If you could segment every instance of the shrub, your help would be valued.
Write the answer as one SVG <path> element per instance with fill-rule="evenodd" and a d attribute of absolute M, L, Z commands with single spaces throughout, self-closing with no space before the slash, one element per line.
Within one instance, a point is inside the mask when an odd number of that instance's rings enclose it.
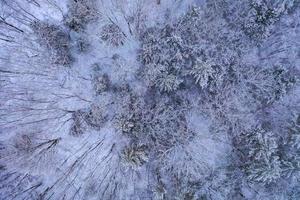
<path fill-rule="evenodd" d="M 138 113 L 131 112 L 126 115 L 124 114 L 118 117 L 117 120 L 117 126 L 121 131 L 124 134 L 134 139 L 140 137 L 143 131 L 143 124 L 142 120 L 138 114 Z"/>
<path fill-rule="evenodd" d="M 85 127 L 84 126 L 84 120 L 86 112 L 85 114 L 83 111 L 79 110 L 80 111 L 76 111 L 72 113 L 72 118 L 73 122 L 72 122 L 70 130 L 70 134 L 74 136 L 79 136 L 83 134 L 84 132 Z"/>
<path fill-rule="evenodd" d="M 65 18 L 65 24 L 71 29 L 75 31 L 79 31 L 83 30 L 88 23 L 98 18 L 98 14 L 96 8 L 96 4 L 94 0 L 70 0 L 69 8 L 69 12 Z"/>
<path fill-rule="evenodd" d="M 145 107 L 143 100 L 136 94 L 132 91 L 130 87 L 129 86 L 124 88 L 119 88 L 118 91 L 120 96 L 119 97 L 121 101 L 119 107 L 119 113 L 116 117 L 114 123 L 116 127 L 120 132 L 128 137 L 133 140 L 137 140 L 141 139 L 143 141 L 147 141 L 144 137 L 146 133 L 145 129 L 144 129 L 146 125 L 143 120 L 143 112 L 144 114 L 146 108 Z"/>
<path fill-rule="evenodd" d="M 136 170 L 138 169 L 148 161 L 148 155 L 146 151 L 146 146 L 142 145 L 130 145 L 132 146 L 125 147 L 121 154 L 121 160 L 124 166 L 125 166 L 131 169 Z"/>
<path fill-rule="evenodd" d="M 187 125 L 186 119 L 184 113 L 184 105 L 182 108 L 176 107 L 175 103 L 169 102 L 161 102 L 156 104 L 154 108 L 147 108 L 147 112 L 145 113 L 143 118 L 143 122 L 146 126 L 144 132 L 151 138 L 150 142 L 155 148 L 154 150 L 158 153 L 164 152 L 175 146 L 180 144 L 184 144 L 189 138 L 193 136 L 192 132 L 188 130 Z"/>
<path fill-rule="evenodd" d="M 98 129 L 102 127 L 102 125 L 106 122 L 107 118 L 106 114 L 105 113 L 104 109 L 96 105 L 91 105 L 91 106 L 88 110 L 85 115 L 85 121 L 90 127 Z"/>
<path fill-rule="evenodd" d="M 116 47 L 124 44 L 125 40 L 125 35 L 120 28 L 120 27 L 115 24 L 107 24 L 103 26 L 100 34 L 100 38 L 104 41 L 108 43 L 108 44 Z"/>
<path fill-rule="evenodd" d="M 33 147 L 33 143 L 30 138 L 29 135 L 24 135 L 26 134 L 22 135 L 18 137 L 16 137 L 14 142 L 14 146 L 18 151 L 25 152 L 29 153 L 32 149 Z"/>
<path fill-rule="evenodd" d="M 96 94 L 101 94 L 103 92 L 108 91 L 109 88 L 111 83 L 110 82 L 109 78 L 107 74 L 102 74 L 104 75 L 96 75 L 93 80 L 94 88 L 96 92 Z"/>
<path fill-rule="evenodd" d="M 72 119 L 73 121 L 71 125 L 70 131 L 70 135 L 79 136 L 85 133 L 84 132 L 88 127 L 99 130 L 106 121 L 107 120 L 107 116 L 104 109 L 94 104 L 89 107 L 89 108 L 76 111 L 75 110 L 72 114 Z"/>
<path fill-rule="evenodd" d="M 52 59 L 54 63 L 58 64 L 67 65 L 71 64 L 72 60 L 73 60 L 71 55 L 70 48 L 70 38 L 68 33 L 66 32 L 60 27 L 56 25 L 51 25 L 51 24 L 39 21 L 35 21 L 31 26 L 34 32 L 37 36 L 39 43 L 47 48 L 51 53 L 51 59 Z"/>
<path fill-rule="evenodd" d="M 88 52 L 88 51 L 90 48 L 90 44 L 88 40 L 86 38 L 82 37 L 78 37 L 77 39 L 76 37 L 75 44 L 77 49 L 80 53 L 84 53 Z"/>

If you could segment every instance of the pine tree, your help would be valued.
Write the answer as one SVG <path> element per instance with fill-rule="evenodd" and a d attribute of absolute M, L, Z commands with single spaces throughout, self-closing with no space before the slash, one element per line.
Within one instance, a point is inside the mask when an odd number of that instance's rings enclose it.
<path fill-rule="evenodd" d="M 189 72 L 189 74 L 193 76 L 195 80 L 195 83 L 200 85 L 201 88 L 204 89 L 208 87 L 211 82 L 216 81 L 217 81 L 217 72 L 215 64 L 211 62 L 207 61 L 203 61 L 199 59 L 197 59 L 195 64 Z"/>

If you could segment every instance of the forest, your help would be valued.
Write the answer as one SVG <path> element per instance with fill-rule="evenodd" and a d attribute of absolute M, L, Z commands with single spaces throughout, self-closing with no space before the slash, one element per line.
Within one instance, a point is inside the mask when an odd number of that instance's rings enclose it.
<path fill-rule="evenodd" d="M 0 200 L 300 200 L 300 0 L 0 0 Z"/>

